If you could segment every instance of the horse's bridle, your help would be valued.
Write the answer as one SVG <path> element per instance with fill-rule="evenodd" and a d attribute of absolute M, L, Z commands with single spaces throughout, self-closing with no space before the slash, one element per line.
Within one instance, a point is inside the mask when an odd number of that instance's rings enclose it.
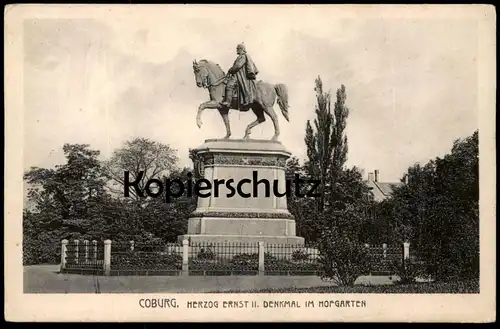
<path fill-rule="evenodd" d="M 209 73 L 208 75 L 208 69 L 206 67 L 202 66 L 198 66 L 197 71 L 198 69 L 198 73 L 202 71 L 200 70 L 203 69 L 206 71 L 206 75 L 205 79 L 202 79 L 202 87 L 205 88 L 209 88 L 211 86 L 210 75 Z"/>
<path fill-rule="evenodd" d="M 205 88 L 215 87 L 224 82 L 225 84 L 227 76 L 228 75 L 224 76 L 213 83 L 212 83 L 209 72 L 208 68 L 201 66 L 198 64 L 197 63 L 195 71 L 196 73 L 200 73 L 201 69 L 204 69 L 207 73 L 205 79 L 202 79 L 202 87 Z"/>

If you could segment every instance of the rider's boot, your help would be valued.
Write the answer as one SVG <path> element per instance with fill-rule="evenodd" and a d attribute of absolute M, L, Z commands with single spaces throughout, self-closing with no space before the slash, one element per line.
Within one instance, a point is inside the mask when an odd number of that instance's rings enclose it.
<path fill-rule="evenodd" d="M 232 99 L 233 98 L 234 88 L 234 87 L 228 84 L 225 91 L 225 96 L 224 101 L 220 104 L 223 106 L 227 108 L 230 108 Z"/>

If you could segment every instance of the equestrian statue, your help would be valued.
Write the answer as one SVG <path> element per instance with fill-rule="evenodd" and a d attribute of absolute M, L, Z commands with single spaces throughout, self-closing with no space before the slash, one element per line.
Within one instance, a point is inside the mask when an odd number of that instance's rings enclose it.
<path fill-rule="evenodd" d="M 280 133 L 278 118 L 273 108 L 276 101 L 277 102 L 285 119 L 289 122 L 288 107 L 288 92 L 285 84 L 271 84 L 261 81 L 256 81 L 256 77 L 259 72 L 256 66 L 246 51 L 244 44 L 239 44 L 236 49 L 237 57 L 232 67 L 231 66 L 226 75 L 219 65 L 207 60 L 193 61 L 193 69 L 197 86 L 208 89 L 210 100 L 199 105 L 196 121 L 200 129 L 202 124 L 201 115 L 204 109 L 217 109 L 221 115 L 226 129 L 225 140 L 231 136 L 231 132 L 228 115 L 230 109 L 246 112 L 251 109 L 258 119 L 248 125 L 245 131 L 244 139 L 249 139 L 251 129 L 265 121 L 265 113 L 269 116 L 274 126 L 274 135 L 271 140 L 276 141 Z"/>

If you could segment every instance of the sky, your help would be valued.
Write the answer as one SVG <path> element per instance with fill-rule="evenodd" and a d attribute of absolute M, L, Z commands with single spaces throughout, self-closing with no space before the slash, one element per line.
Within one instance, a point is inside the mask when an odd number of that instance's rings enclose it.
<path fill-rule="evenodd" d="M 288 86 L 290 123 L 286 122 L 275 104 L 281 127 L 280 141 L 295 156 L 305 159 L 304 136 L 306 121 L 314 119 L 315 102 L 314 81 L 320 75 L 325 88 L 333 93 L 344 83 L 347 93 L 347 105 L 350 111 L 346 132 L 349 148 L 347 165 L 363 168 L 365 176 L 375 169 L 379 169 L 381 181 L 398 182 L 407 168 L 417 162 L 423 163 L 449 152 L 454 140 L 470 135 L 478 128 L 477 85 L 477 56 L 478 29 L 476 20 L 409 18 L 384 19 L 350 16 L 337 17 L 327 10 L 270 10 L 253 11 L 238 9 L 222 11 L 216 6 L 199 11 L 183 9 L 150 11 L 151 16 L 115 15 L 94 15 L 88 18 L 66 19 L 59 18 L 27 19 L 24 23 L 24 167 L 51 167 L 64 162 L 63 143 L 83 143 L 101 151 L 102 160 L 133 137 L 146 137 L 169 145 L 177 150 L 181 166 L 191 165 L 187 150 L 202 145 L 205 139 L 225 136 L 225 128 L 217 110 L 204 110 L 201 130 L 196 125 L 196 113 L 199 104 L 208 100 L 208 91 L 196 86 L 192 66 L 193 60 L 207 59 L 219 64 L 225 72 L 234 63 L 236 44 L 243 42 L 259 70 L 259 79 L 271 83 L 284 83 Z M 234 139 L 243 137 L 245 126 L 256 119 L 251 112 L 240 113 L 231 110 L 230 121 Z M 273 130 L 271 119 L 253 129 L 252 138 L 272 138 Z"/>

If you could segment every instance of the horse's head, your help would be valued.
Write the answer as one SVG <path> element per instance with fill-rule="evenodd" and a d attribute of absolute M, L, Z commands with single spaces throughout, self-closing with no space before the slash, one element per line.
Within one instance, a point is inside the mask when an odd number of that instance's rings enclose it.
<path fill-rule="evenodd" d="M 193 62 L 193 70 L 195 77 L 196 85 L 201 88 L 201 87 L 206 88 L 210 85 L 210 75 L 208 70 L 206 66 L 203 65 L 203 63 L 198 63 L 195 59 Z"/>
<path fill-rule="evenodd" d="M 198 63 L 195 59 L 193 62 L 193 71 L 195 75 L 196 84 L 199 87 L 207 88 L 218 79 L 224 76 L 224 72 L 222 70 L 218 65 L 213 63 L 206 60 L 202 60 Z"/>

